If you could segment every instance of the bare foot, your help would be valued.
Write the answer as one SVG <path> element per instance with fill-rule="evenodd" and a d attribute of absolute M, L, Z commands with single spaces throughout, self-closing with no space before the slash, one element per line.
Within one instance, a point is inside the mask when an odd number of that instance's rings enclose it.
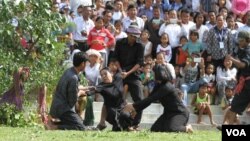
<path fill-rule="evenodd" d="M 137 131 L 133 128 L 133 126 L 129 127 L 128 126 L 128 131 L 131 132 Z"/>
<path fill-rule="evenodd" d="M 213 121 L 212 120 L 211 124 L 213 127 L 217 127 L 217 124 Z"/>
<path fill-rule="evenodd" d="M 192 124 L 188 124 L 186 127 L 186 132 L 189 133 L 193 133 L 193 129 L 191 125 Z"/>
<path fill-rule="evenodd" d="M 205 125 L 209 125 L 207 123 L 203 122 L 199 121 L 201 122 L 197 122 L 197 124 Z"/>

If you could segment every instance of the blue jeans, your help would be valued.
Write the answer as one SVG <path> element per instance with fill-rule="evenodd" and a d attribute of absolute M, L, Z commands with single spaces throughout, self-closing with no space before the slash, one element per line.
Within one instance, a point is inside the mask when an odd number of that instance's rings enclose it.
<path fill-rule="evenodd" d="M 201 79 L 193 83 L 185 83 L 181 85 L 181 89 L 184 94 L 184 99 L 183 97 L 184 105 L 186 105 L 186 107 L 189 103 L 190 102 L 187 96 L 188 93 L 197 93 L 199 90 L 199 85 L 205 82 L 207 82 L 205 78 L 201 78 Z"/>

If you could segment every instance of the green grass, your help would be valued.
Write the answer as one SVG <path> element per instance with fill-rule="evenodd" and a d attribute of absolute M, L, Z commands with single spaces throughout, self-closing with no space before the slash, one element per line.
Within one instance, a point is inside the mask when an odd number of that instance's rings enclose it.
<path fill-rule="evenodd" d="M 196 131 L 195 130 L 193 134 L 181 133 L 155 133 L 147 131 L 133 132 L 121 132 L 101 131 L 103 132 L 97 131 L 61 131 L 47 131 L 43 129 L 39 128 L 20 128 L 4 127 L 0 127 L 0 141 L 56 141 L 220 141 L 221 139 L 221 132 L 217 131 Z"/>

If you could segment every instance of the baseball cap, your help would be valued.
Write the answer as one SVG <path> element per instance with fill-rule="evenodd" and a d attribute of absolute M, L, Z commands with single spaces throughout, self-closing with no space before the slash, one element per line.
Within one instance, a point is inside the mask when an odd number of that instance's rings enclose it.
<path fill-rule="evenodd" d="M 141 34 L 141 31 L 137 25 L 130 25 L 126 30 L 127 33 L 131 34 L 131 35 L 136 37 L 139 38 Z"/>

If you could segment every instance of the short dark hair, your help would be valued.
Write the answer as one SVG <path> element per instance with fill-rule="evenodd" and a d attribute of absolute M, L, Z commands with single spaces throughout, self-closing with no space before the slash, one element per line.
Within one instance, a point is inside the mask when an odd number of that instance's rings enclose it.
<path fill-rule="evenodd" d="M 190 32 L 189 36 L 192 35 L 198 36 L 196 37 L 199 38 L 199 35 L 198 30 L 197 30 L 193 29 L 195 30 L 190 30 Z"/>
<path fill-rule="evenodd" d="M 104 71 L 105 70 L 109 72 L 110 72 L 110 69 L 107 67 L 105 67 L 101 69 L 100 72 Z"/>
<path fill-rule="evenodd" d="M 130 4 L 127 9 L 128 11 L 133 8 L 136 8 L 137 9 L 135 5 L 134 4 Z"/>
<path fill-rule="evenodd" d="M 108 65 L 111 63 L 114 63 L 119 61 L 115 58 L 110 58 Z"/>
<path fill-rule="evenodd" d="M 156 64 L 153 69 L 153 70 L 155 74 L 155 80 L 158 80 L 163 82 L 161 83 L 165 83 L 173 80 L 173 78 L 170 71 L 166 65 Z"/>
<path fill-rule="evenodd" d="M 88 61 L 88 57 L 86 53 L 82 52 L 79 52 L 75 54 L 73 58 L 73 63 L 74 67 L 76 67 L 80 66 L 81 63 L 84 62 Z"/>

